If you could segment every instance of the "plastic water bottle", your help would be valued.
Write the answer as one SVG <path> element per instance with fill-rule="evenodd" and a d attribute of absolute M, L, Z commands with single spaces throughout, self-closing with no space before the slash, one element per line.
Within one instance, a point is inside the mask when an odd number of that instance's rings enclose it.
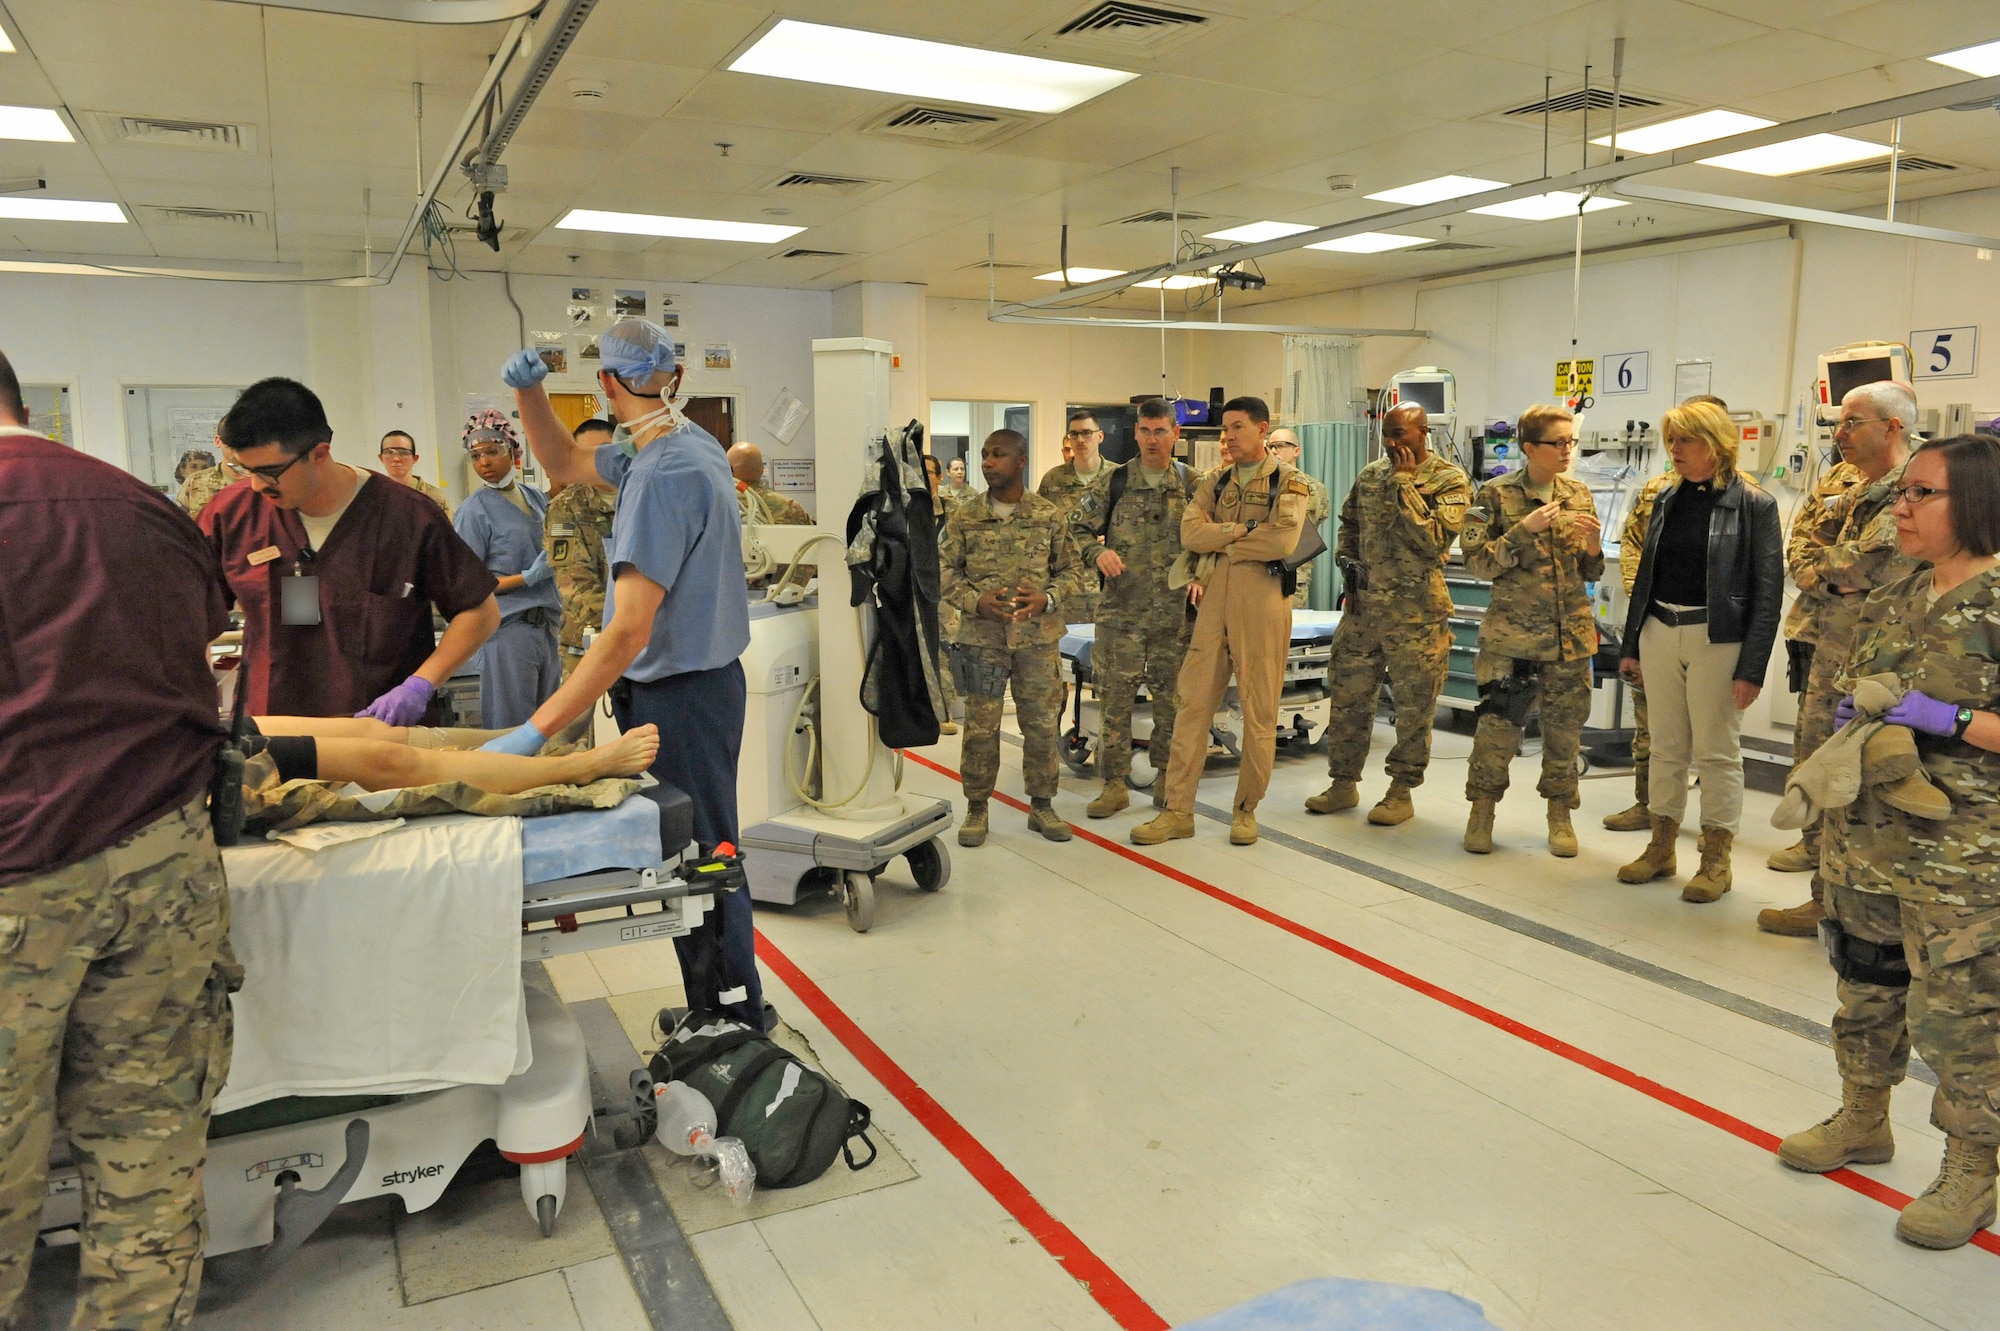
<path fill-rule="evenodd" d="M 755 1170 L 740 1139 L 715 1137 L 716 1113 L 705 1095 L 684 1083 L 675 1081 L 653 1086 L 658 1125 L 655 1133 L 663 1145 L 680 1155 L 714 1158 L 720 1179 L 728 1195 L 738 1203 L 748 1203 L 754 1190 Z"/>

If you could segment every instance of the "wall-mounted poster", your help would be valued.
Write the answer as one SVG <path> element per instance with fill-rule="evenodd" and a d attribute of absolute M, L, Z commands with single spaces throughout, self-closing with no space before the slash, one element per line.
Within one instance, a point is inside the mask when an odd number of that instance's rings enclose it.
<path fill-rule="evenodd" d="M 579 361 L 597 361 L 601 359 L 598 335 L 586 334 L 577 337 L 577 350 L 576 354 Z"/>
<path fill-rule="evenodd" d="M 667 328 L 678 328 L 680 324 L 680 315 L 678 311 L 663 309 L 660 316 L 661 326 Z"/>
<path fill-rule="evenodd" d="M 538 331 L 531 334 L 536 353 L 546 366 L 550 374 L 561 376 L 568 373 L 567 337 L 561 332 Z"/>
<path fill-rule="evenodd" d="M 567 306 L 570 323 L 573 328 L 586 328 L 595 324 L 598 314 L 597 306 L 591 304 L 572 302 Z"/>
<path fill-rule="evenodd" d="M 647 304 L 646 293 L 642 290 L 618 289 L 614 293 L 612 309 L 615 315 L 621 318 L 628 317 L 645 317 Z"/>
<path fill-rule="evenodd" d="M 726 372 L 733 370 L 734 353 L 732 344 L 723 343 L 705 345 L 704 354 L 704 370 Z"/>

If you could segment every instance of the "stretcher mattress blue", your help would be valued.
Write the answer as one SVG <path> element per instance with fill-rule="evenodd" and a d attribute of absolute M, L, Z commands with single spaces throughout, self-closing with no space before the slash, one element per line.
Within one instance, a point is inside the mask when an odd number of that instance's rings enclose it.
<path fill-rule="evenodd" d="M 1455 1294 L 1421 1287 L 1339 1278 L 1321 1278 L 1288 1286 L 1236 1307 L 1182 1325 L 1180 1331 L 1358 1331 L 1496 1331 L 1478 1304 Z"/>
<path fill-rule="evenodd" d="M 548 815 L 522 819 L 523 882 L 535 884 L 611 869 L 654 867 L 662 861 L 661 807 L 642 795 L 635 795 L 614 808 Z"/>
<path fill-rule="evenodd" d="M 1293 609 L 1290 643 L 1295 647 L 1329 643 L 1341 618 L 1341 612 Z M 1059 652 L 1072 660 L 1084 671 L 1090 671 L 1096 624 L 1070 624 L 1059 642 Z"/>

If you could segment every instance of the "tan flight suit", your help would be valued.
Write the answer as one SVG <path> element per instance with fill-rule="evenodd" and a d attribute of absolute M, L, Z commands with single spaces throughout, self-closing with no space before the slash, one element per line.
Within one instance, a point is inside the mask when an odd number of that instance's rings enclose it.
<path fill-rule="evenodd" d="M 1177 687 L 1183 703 L 1176 724 L 1164 802 L 1169 811 L 1191 815 L 1215 712 L 1234 672 L 1244 729 L 1234 809 L 1253 810 L 1267 791 L 1275 750 L 1277 712 L 1290 638 L 1291 606 L 1280 579 L 1266 565 L 1290 554 L 1297 546 L 1311 493 L 1304 477 L 1268 454 L 1241 483 L 1234 467 L 1205 475 L 1181 516 L 1182 548 L 1205 559 L 1204 591 Z M 1273 473 L 1277 474 L 1277 504 L 1272 505 Z"/>

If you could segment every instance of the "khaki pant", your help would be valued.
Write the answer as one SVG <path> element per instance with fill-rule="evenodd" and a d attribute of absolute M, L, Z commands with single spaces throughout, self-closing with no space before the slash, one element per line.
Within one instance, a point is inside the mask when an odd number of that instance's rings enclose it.
<path fill-rule="evenodd" d="M 1234 809 L 1253 810 L 1266 792 L 1274 759 L 1278 704 L 1290 642 L 1291 608 L 1278 579 L 1257 563 L 1230 563 L 1225 560 L 1217 564 L 1208 581 L 1177 684 L 1182 706 L 1176 721 L 1172 757 L 1166 773 L 1165 807 L 1173 812 L 1192 813 L 1196 791 L 1206 757 L 1213 716 L 1234 673 L 1244 729 Z"/>
<path fill-rule="evenodd" d="M 207 1235 L 201 1180 L 211 1106 L 228 1070 L 232 1036 L 228 994 L 240 975 L 228 949 L 229 898 L 203 800 L 195 800 L 95 856 L 56 872 L 0 887 L 0 1324 L 6 1324 L 24 1287 L 44 1197 L 49 1150 L 58 1129 L 68 1137 L 82 1175 L 81 1286 L 72 1326 L 138 1331 L 185 1326 L 194 1314 Z"/>
<path fill-rule="evenodd" d="M 1673 627 L 1648 614 L 1640 635 L 1640 662 L 1646 690 L 1651 740 L 1649 810 L 1656 816 L 1682 822 L 1686 808 L 1690 767 L 1701 782 L 1701 827 L 1737 832 L 1741 822 L 1744 780 L 1740 743 L 1741 714 L 1734 705 L 1732 676 L 1740 656 L 1741 643 L 1710 644 L 1707 623 Z"/>

